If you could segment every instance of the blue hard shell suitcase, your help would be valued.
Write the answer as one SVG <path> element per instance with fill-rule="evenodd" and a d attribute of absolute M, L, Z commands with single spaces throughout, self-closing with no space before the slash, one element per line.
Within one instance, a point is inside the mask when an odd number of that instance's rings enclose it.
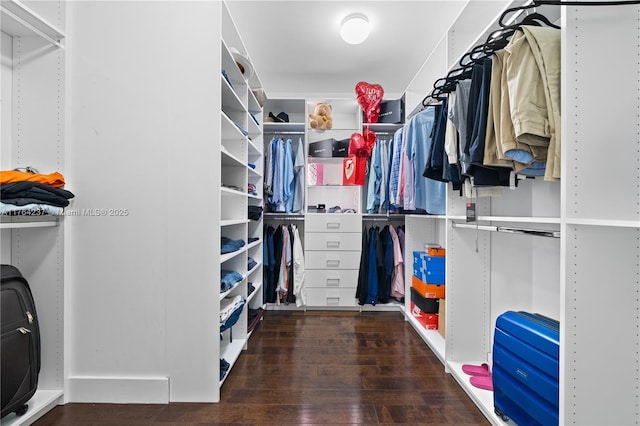
<path fill-rule="evenodd" d="M 524 312 L 507 311 L 497 318 L 494 334 L 492 375 L 493 381 L 494 410 L 504 420 L 511 419 L 520 426 L 531 425 L 557 425 L 559 421 L 559 322 L 540 315 Z"/>

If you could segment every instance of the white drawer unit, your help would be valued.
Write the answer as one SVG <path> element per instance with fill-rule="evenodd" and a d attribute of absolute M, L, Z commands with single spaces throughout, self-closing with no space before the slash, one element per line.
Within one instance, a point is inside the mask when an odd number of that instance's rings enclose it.
<path fill-rule="evenodd" d="M 353 307 L 357 306 L 357 300 L 355 296 L 355 288 L 307 288 L 307 305 L 313 307 Z"/>
<path fill-rule="evenodd" d="M 362 233 L 362 224 L 361 215 L 356 214 L 324 213 L 320 213 L 318 214 L 307 214 L 305 217 L 305 231 L 310 233 L 321 232 L 328 232 L 333 233 L 337 232 Z"/>
<path fill-rule="evenodd" d="M 362 234 L 350 232 L 348 233 L 326 233 L 315 232 L 311 233 L 306 233 L 305 244 L 308 251 L 360 251 L 362 243 Z"/>
<path fill-rule="evenodd" d="M 339 252 L 325 251 L 305 251 L 305 265 L 307 270 L 319 269 L 320 270 L 338 270 L 353 269 L 358 270 L 359 268 L 361 253 L 358 251 Z"/>
<path fill-rule="evenodd" d="M 359 270 L 307 270 L 305 277 L 305 284 L 307 288 L 352 288 L 354 296 L 358 280 Z"/>
<path fill-rule="evenodd" d="M 307 214 L 305 218 L 305 256 L 307 299 L 307 305 L 315 307 L 358 307 L 356 293 L 361 256 L 362 242 L 362 219 L 360 215 L 354 214 L 338 214 L 326 213 L 324 214 Z"/>

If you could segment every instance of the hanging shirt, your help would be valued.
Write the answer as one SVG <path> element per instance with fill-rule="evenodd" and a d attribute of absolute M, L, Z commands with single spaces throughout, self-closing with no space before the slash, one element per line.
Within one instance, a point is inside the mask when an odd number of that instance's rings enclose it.
<path fill-rule="evenodd" d="M 390 225 L 389 230 L 393 244 L 393 256 L 394 262 L 391 287 L 391 297 L 398 299 L 404 298 L 405 294 L 404 266 L 404 261 L 398 235 L 394 227 Z"/>
<path fill-rule="evenodd" d="M 421 209 L 430 214 L 445 214 L 446 183 L 422 177 L 422 173 L 432 146 L 431 136 L 435 118 L 435 107 L 431 106 L 415 115 L 406 126 L 405 141 L 406 139 L 406 154 L 405 191 L 404 209 L 409 210 Z M 418 172 L 417 167 L 421 168 Z"/>
<path fill-rule="evenodd" d="M 294 293 L 296 300 L 296 307 L 306 306 L 307 302 L 307 297 L 305 283 L 305 266 L 304 253 L 300 239 L 299 232 L 296 226 L 292 224 L 293 234 L 293 266 L 294 270 L 293 277 L 293 283 Z"/>
<path fill-rule="evenodd" d="M 283 184 L 283 189 L 285 208 L 285 212 L 290 213 L 293 211 L 295 188 L 295 182 L 294 165 L 295 157 L 291 139 L 287 139 L 284 145 L 284 161 Z"/>
<path fill-rule="evenodd" d="M 456 101 L 452 112 L 451 119 L 459 134 L 458 145 L 459 160 L 462 174 L 467 174 L 470 164 L 469 158 L 466 153 L 467 137 L 467 118 L 471 79 L 458 81 L 456 88 Z"/>
<path fill-rule="evenodd" d="M 386 139 L 380 141 L 380 161 L 381 173 L 379 209 L 378 212 L 381 213 L 386 213 L 388 209 L 388 201 L 387 197 L 388 187 L 389 161 L 389 146 Z"/>
<path fill-rule="evenodd" d="M 270 204 L 271 200 L 271 196 L 273 195 L 272 189 L 273 181 L 273 156 L 274 144 L 276 143 L 276 139 L 272 139 L 269 144 L 266 150 L 265 157 L 265 165 L 266 167 L 264 179 L 265 179 L 264 188 L 264 194 Z"/>
<path fill-rule="evenodd" d="M 380 146 L 379 141 L 376 141 L 372 151 L 370 162 L 369 172 L 367 186 L 367 204 L 366 208 L 368 213 L 375 213 L 379 204 L 381 175 L 380 156 Z"/>
<path fill-rule="evenodd" d="M 302 139 L 300 137 L 295 150 L 294 171 L 294 178 L 293 205 L 291 211 L 295 213 L 298 212 L 303 212 L 304 204 L 304 155 Z"/>
<path fill-rule="evenodd" d="M 400 165 L 402 160 L 401 156 L 402 148 L 402 139 L 403 129 L 401 128 L 395 131 L 392 146 L 391 163 L 389 177 L 389 201 L 390 207 L 399 207 L 398 198 L 398 189 L 400 178 Z"/>

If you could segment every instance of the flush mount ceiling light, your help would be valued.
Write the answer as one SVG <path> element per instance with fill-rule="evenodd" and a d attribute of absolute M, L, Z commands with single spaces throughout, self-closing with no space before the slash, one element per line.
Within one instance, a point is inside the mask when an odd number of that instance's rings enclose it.
<path fill-rule="evenodd" d="M 340 32 L 341 37 L 346 43 L 353 44 L 361 44 L 368 36 L 370 31 L 368 19 L 364 14 L 355 13 L 347 16 L 343 20 Z"/>

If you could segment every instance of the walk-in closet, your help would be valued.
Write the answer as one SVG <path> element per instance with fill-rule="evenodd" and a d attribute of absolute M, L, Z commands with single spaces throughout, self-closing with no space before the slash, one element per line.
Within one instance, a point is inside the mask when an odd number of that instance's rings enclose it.
<path fill-rule="evenodd" d="M 640 425 L 640 2 L 551 0 L 359 1 L 88 1 L 1 0 L 0 5 L 2 39 L 0 263 L 18 268 L 36 304 L 24 313 L 25 327 L 10 321 L 16 276 L 2 277 L 2 425 L 83 423 L 98 419 L 106 423 L 299 424 L 481 424 Z M 25 404 L 4 413 L 26 387 L 25 379 L 9 379 L 18 369 L 38 378 Z M 350 39 L 344 26 L 351 18 L 368 29 L 359 39 Z"/>

